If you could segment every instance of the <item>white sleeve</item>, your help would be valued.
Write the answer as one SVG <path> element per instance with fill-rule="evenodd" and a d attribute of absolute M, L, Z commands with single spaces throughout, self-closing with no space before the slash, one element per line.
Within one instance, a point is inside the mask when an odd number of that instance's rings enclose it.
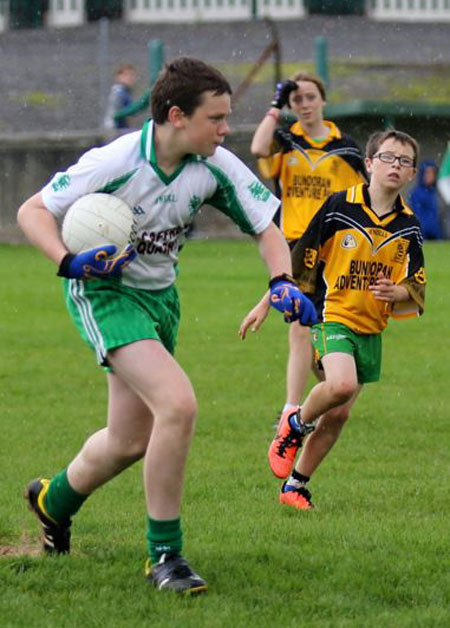
<path fill-rule="evenodd" d="M 114 181 L 126 176 L 132 171 L 134 161 L 131 157 L 130 150 L 134 145 L 129 141 L 134 133 L 122 137 L 107 145 L 99 148 L 94 148 L 82 155 L 78 162 L 72 165 L 64 172 L 57 172 L 41 191 L 43 202 L 47 208 L 58 220 L 62 219 L 69 207 L 80 197 L 86 194 L 101 191 Z"/>
<path fill-rule="evenodd" d="M 219 147 L 214 156 L 206 160 L 206 164 L 216 181 L 216 189 L 214 195 L 206 201 L 230 217 L 240 228 L 244 232 L 253 235 L 261 233 L 270 223 L 281 202 L 270 191 L 241 160 L 228 150 Z"/>

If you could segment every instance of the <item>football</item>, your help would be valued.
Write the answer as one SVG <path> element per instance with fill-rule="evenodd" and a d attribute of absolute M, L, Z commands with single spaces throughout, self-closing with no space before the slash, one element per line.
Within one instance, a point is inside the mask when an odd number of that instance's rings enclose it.
<path fill-rule="evenodd" d="M 104 193 L 92 193 L 81 197 L 74 202 L 65 215 L 62 227 L 62 239 L 70 252 L 76 254 L 102 245 L 113 244 L 117 246 L 119 251 L 126 247 L 133 240 L 134 226 L 134 218 L 131 208 L 122 200 L 112 195 Z"/>

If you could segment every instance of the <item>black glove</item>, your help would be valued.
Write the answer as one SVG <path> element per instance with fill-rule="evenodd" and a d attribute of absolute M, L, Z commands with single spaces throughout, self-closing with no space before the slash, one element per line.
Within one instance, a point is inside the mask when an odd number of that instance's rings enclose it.
<path fill-rule="evenodd" d="M 282 109 L 285 105 L 289 106 L 289 97 L 292 91 L 298 90 L 298 86 L 296 82 L 290 79 L 285 80 L 285 81 L 277 83 L 275 93 L 272 101 L 270 106 L 280 109 Z"/>

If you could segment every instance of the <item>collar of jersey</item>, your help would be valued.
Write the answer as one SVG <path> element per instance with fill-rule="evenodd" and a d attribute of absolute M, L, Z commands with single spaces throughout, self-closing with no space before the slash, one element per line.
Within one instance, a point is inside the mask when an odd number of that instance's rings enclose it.
<path fill-rule="evenodd" d="M 178 168 L 171 175 L 167 175 L 164 171 L 160 169 L 157 163 L 156 153 L 154 140 L 153 136 L 154 126 L 153 120 L 149 119 L 144 124 L 141 135 L 141 155 L 152 167 L 158 176 L 166 185 L 172 182 L 180 173 L 188 162 L 198 161 L 202 158 L 196 155 L 186 155 Z"/>
<path fill-rule="evenodd" d="M 342 135 L 338 127 L 334 123 L 330 121 L 324 120 L 323 123 L 329 130 L 328 135 L 320 143 L 306 134 L 302 126 L 300 121 L 295 122 L 290 128 L 290 131 L 296 135 L 303 136 L 308 143 L 314 147 L 319 149 L 328 144 L 331 140 L 336 139 L 340 139 Z"/>
<path fill-rule="evenodd" d="M 380 226 L 388 223 L 395 218 L 401 211 L 410 215 L 411 211 L 406 205 L 400 195 L 398 195 L 394 203 L 393 210 L 380 218 L 371 207 L 371 201 L 368 189 L 368 184 L 362 183 L 347 189 L 346 202 L 354 204 L 359 204 L 367 214 L 369 214 L 372 221 Z"/>

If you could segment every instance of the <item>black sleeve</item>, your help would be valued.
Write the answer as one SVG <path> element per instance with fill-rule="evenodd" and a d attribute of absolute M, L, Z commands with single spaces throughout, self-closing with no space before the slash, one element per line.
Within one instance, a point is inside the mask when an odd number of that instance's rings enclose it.
<path fill-rule="evenodd" d="M 414 224 L 413 234 L 410 238 L 410 245 L 408 251 L 407 272 L 407 276 L 400 284 L 408 290 L 410 296 L 418 305 L 420 314 L 423 313 L 425 300 L 425 288 L 426 284 L 425 265 L 422 244 L 422 237 L 420 229 L 420 223 L 413 215 L 412 220 Z"/>
<path fill-rule="evenodd" d="M 302 290 L 307 293 L 313 294 L 315 289 L 320 248 L 329 237 L 330 226 L 327 220 L 327 215 L 335 206 L 337 198 L 343 197 L 341 192 L 330 196 L 324 203 L 309 224 L 304 234 L 296 243 L 291 252 L 292 259 L 293 275 Z"/>

